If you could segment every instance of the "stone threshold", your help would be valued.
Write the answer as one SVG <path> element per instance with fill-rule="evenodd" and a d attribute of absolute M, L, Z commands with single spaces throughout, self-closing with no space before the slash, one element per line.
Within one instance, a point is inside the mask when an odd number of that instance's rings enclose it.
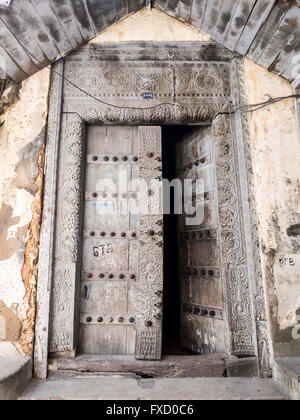
<path fill-rule="evenodd" d="M 169 378 L 169 377 L 182 378 L 186 377 L 195 378 L 200 377 L 205 378 L 222 377 L 226 376 L 226 365 L 225 360 L 227 356 L 224 352 L 210 355 L 166 356 L 160 361 L 145 361 L 137 360 L 132 356 L 102 356 L 84 355 L 73 358 L 58 358 L 50 360 L 49 371 L 71 371 L 75 372 L 116 373 L 131 373 L 142 378 L 156 378 L 160 377 Z"/>

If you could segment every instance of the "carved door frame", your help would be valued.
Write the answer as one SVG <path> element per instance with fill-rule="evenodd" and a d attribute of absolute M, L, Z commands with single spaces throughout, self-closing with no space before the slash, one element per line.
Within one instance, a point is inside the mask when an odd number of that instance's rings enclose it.
<path fill-rule="evenodd" d="M 47 378 L 48 352 L 65 353 L 75 356 L 78 338 L 77 333 L 81 262 L 81 244 L 86 126 L 92 124 L 133 124 L 138 125 L 191 124 L 195 125 L 211 123 L 216 164 L 217 192 L 219 207 L 219 237 L 221 249 L 222 271 L 221 276 L 224 288 L 226 337 L 228 354 L 239 356 L 257 356 L 261 372 L 270 368 L 267 316 L 261 267 L 249 144 L 248 120 L 246 114 L 228 116 L 220 113 L 231 100 L 234 106 L 247 104 L 243 59 L 214 44 L 198 43 L 183 43 L 176 45 L 169 43 L 105 45 L 93 44 L 80 49 L 68 57 L 57 62 L 52 73 L 46 154 L 43 220 L 41 229 L 34 364 L 36 378 Z M 137 89 L 137 94 L 116 93 L 113 83 L 99 87 L 90 84 L 88 79 L 103 68 L 108 70 L 104 77 L 116 77 L 119 89 L 125 74 L 125 84 L 130 84 L 130 76 Z M 106 88 L 105 100 L 101 103 L 90 97 L 86 97 L 58 75 L 65 74 L 67 78 L 88 91 L 98 88 L 98 97 Z M 165 92 L 163 96 L 155 95 L 153 102 L 156 108 L 146 107 L 138 89 L 156 90 Z M 86 71 L 77 74 L 73 67 L 88 62 Z M 171 87 L 166 85 L 166 80 L 170 81 Z M 183 76 L 178 83 L 178 74 Z"/>

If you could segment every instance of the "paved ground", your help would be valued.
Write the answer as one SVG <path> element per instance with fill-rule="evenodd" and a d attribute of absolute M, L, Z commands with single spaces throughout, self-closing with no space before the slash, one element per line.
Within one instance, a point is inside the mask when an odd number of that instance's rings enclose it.
<path fill-rule="evenodd" d="M 87 374 L 69 373 L 55 375 L 46 381 L 33 381 L 29 387 L 21 397 L 21 400 L 133 400 L 284 400 L 288 398 L 276 383 L 271 380 L 265 380 L 257 378 L 175 378 L 141 379 L 133 375 Z"/>

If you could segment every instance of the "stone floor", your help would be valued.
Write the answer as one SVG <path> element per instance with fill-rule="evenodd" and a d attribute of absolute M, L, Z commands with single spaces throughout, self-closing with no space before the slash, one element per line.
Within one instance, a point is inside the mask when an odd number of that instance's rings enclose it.
<path fill-rule="evenodd" d="M 132 374 L 105 374 L 66 372 L 58 372 L 51 375 L 48 380 L 34 380 L 20 398 L 20 400 L 285 400 L 289 398 L 274 381 L 256 378 L 168 378 L 142 379 Z"/>

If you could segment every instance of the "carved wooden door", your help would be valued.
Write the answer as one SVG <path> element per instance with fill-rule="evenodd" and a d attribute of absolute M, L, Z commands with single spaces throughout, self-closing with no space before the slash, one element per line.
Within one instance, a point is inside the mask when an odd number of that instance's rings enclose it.
<path fill-rule="evenodd" d="M 181 342 L 183 347 L 189 349 L 198 354 L 203 354 L 225 351 L 224 337 L 223 304 L 223 294 L 220 271 L 221 266 L 218 233 L 218 220 L 214 157 L 211 131 L 211 127 L 200 127 L 187 134 L 177 145 L 176 156 L 176 163 L 177 177 L 184 182 L 185 179 L 192 180 L 193 188 L 193 207 L 197 208 L 201 220 L 188 222 L 187 214 L 182 214 L 178 219 L 179 269 L 181 305 Z M 203 189 L 196 190 L 196 180 L 203 180 Z"/>
<path fill-rule="evenodd" d="M 140 201 L 145 206 L 143 198 L 152 196 L 150 181 L 161 175 L 161 131 L 159 127 L 106 127 L 100 126 L 88 128 L 84 219 L 80 317 L 80 340 L 79 351 L 83 354 L 118 355 L 135 354 L 138 359 L 159 359 L 161 354 L 162 268 L 163 261 L 162 248 L 162 214 L 149 215 L 146 208 L 140 211 Z M 142 188 L 138 179 L 145 180 L 146 187 Z"/>

